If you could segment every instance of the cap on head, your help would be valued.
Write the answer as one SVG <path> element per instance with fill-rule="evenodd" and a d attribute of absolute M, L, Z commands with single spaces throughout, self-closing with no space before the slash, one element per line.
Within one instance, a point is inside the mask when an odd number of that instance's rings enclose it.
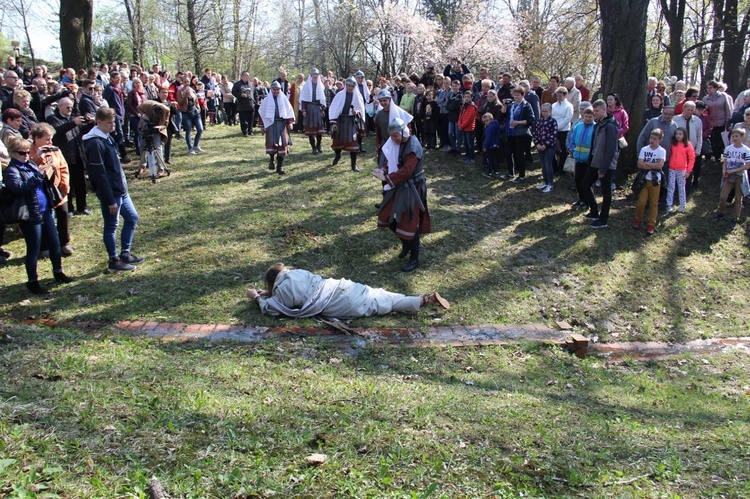
<path fill-rule="evenodd" d="M 394 118 L 388 125 L 388 134 L 401 133 L 408 128 L 404 121 L 400 118 Z"/>
<path fill-rule="evenodd" d="M 271 84 L 270 88 L 275 89 L 273 88 L 281 89 L 281 84 L 277 81 L 274 80 Z"/>
<path fill-rule="evenodd" d="M 366 75 L 360 70 L 355 73 L 355 77 L 362 77 L 362 78 Z"/>
<path fill-rule="evenodd" d="M 378 92 L 377 96 L 377 100 L 386 99 L 392 99 L 391 93 L 386 89 L 382 89 Z"/>
<path fill-rule="evenodd" d="M 352 77 L 350 77 L 346 79 L 345 82 L 347 85 L 356 86 L 356 80 Z"/>
<path fill-rule="evenodd" d="M 310 71 L 310 75 L 319 75 L 320 73 L 320 72 L 317 68 L 313 67 Z"/>

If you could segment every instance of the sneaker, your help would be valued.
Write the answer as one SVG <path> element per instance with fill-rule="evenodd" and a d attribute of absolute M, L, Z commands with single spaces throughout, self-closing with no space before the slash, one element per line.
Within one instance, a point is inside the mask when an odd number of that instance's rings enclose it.
<path fill-rule="evenodd" d="M 554 185 L 550 184 L 548 184 L 542 191 L 543 193 L 547 193 L 551 192 L 554 188 Z"/>
<path fill-rule="evenodd" d="M 513 179 L 513 176 L 509 174 L 505 174 L 500 177 L 505 180 L 509 180 Z"/>
<path fill-rule="evenodd" d="M 197 154 L 196 153 L 195 149 L 190 149 L 189 152 L 189 154 L 193 155 Z"/>
<path fill-rule="evenodd" d="M 70 245 L 66 245 L 61 247 L 61 252 L 63 256 L 70 256 L 72 255 L 74 251 L 72 247 Z"/>
<path fill-rule="evenodd" d="M 633 228 L 638 229 L 642 226 L 642 222 L 639 220 L 635 220 L 633 224 Z"/>
<path fill-rule="evenodd" d="M 536 186 L 534 187 L 538 190 L 544 190 L 547 186 L 547 184 L 545 183 L 543 183 Z"/>
<path fill-rule="evenodd" d="M 725 218 L 724 214 L 720 213 L 715 213 L 712 217 L 713 220 L 721 220 Z"/>
<path fill-rule="evenodd" d="M 145 260 L 144 259 L 131 254 L 129 251 L 125 251 L 127 252 L 122 252 L 119 257 L 120 260 L 125 263 L 130 264 L 136 264 L 141 262 Z"/>
<path fill-rule="evenodd" d="M 585 215 L 584 216 L 585 219 L 594 221 L 599 220 L 599 218 L 598 214 L 595 214 L 591 212 L 590 212 Z"/>
<path fill-rule="evenodd" d="M 600 219 L 596 219 L 598 220 L 593 221 L 589 226 L 594 229 L 604 228 L 608 228 L 607 221 Z"/>
<path fill-rule="evenodd" d="M 680 206 L 677 210 L 678 213 L 684 213 L 686 209 L 686 207 L 684 206 Z"/>
<path fill-rule="evenodd" d="M 647 232 L 646 230 L 647 235 L 651 235 L 653 234 L 655 230 L 655 226 L 652 224 L 648 224 L 647 227 Z"/>
<path fill-rule="evenodd" d="M 84 215 L 88 216 L 92 215 L 92 212 L 87 208 L 82 209 L 84 210 L 78 210 L 74 212 L 76 216 L 77 215 Z"/>
<path fill-rule="evenodd" d="M 666 211 L 668 212 L 666 213 L 673 213 L 675 211 L 674 207 L 670 205 L 671 206 L 668 206 Z"/>
<path fill-rule="evenodd" d="M 195 148 L 194 146 L 194 150 L 198 152 L 204 152 L 204 151 L 200 146 L 196 146 Z"/>
<path fill-rule="evenodd" d="M 136 267 L 127 263 L 125 263 L 119 258 L 110 258 L 108 266 L 108 270 L 111 272 L 128 271 L 133 271 Z"/>
<path fill-rule="evenodd" d="M 482 175 L 487 178 L 493 178 L 493 177 L 492 173 L 487 172 L 483 172 Z"/>
<path fill-rule="evenodd" d="M 521 176 L 517 177 L 511 182 L 516 183 L 523 183 L 521 182 L 525 181 L 525 177 L 519 177 Z"/>

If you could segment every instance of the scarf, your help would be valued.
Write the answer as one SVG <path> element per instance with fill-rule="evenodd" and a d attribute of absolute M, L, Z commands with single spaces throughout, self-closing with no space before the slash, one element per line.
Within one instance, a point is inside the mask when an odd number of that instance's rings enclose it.
<path fill-rule="evenodd" d="M 287 97 L 281 91 L 275 100 L 272 95 L 268 98 L 264 98 L 259 108 L 260 116 L 263 122 L 263 126 L 267 129 L 273 124 L 275 116 L 276 110 L 275 102 L 278 102 L 279 110 L 279 117 L 285 120 L 290 119 L 294 119 L 294 111 Z"/>
<path fill-rule="evenodd" d="M 300 93 L 300 102 L 312 102 L 316 100 L 324 106 L 326 101 L 322 82 L 319 75 L 318 81 L 315 85 L 316 89 L 316 94 L 314 97 L 312 94 L 313 84 L 311 75 L 309 75 L 306 84 L 302 86 Z"/>
<path fill-rule="evenodd" d="M 332 120 L 336 120 L 342 115 L 349 115 L 351 110 L 343 110 L 343 106 L 346 98 L 346 90 L 342 90 L 336 94 L 329 109 L 329 118 Z M 352 96 L 352 103 L 354 110 L 359 112 L 361 117 L 364 118 L 365 114 L 365 106 L 361 95 L 355 86 Z"/>

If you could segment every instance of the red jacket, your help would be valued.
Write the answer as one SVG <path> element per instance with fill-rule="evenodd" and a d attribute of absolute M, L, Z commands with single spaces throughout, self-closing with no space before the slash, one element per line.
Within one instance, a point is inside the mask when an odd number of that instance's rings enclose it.
<path fill-rule="evenodd" d="M 477 106 L 473 102 L 466 104 L 465 102 L 460 113 L 458 123 L 459 130 L 466 132 L 474 132 L 476 124 Z"/>
<path fill-rule="evenodd" d="M 693 169 L 695 161 L 695 154 L 693 146 L 689 143 L 686 147 L 681 141 L 676 145 L 671 145 L 671 153 L 669 163 L 669 169 L 672 170 L 686 171 L 686 175 L 689 175 Z"/>

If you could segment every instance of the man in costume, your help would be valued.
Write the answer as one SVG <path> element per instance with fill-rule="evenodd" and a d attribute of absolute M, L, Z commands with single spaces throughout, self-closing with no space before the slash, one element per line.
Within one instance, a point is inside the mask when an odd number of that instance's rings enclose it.
<path fill-rule="evenodd" d="M 360 171 L 357 167 L 357 154 L 360 150 L 358 139 L 361 130 L 364 126 L 363 118 L 365 114 L 364 102 L 359 92 L 355 91 L 356 83 L 355 79 L 351 77 L 345 81 L 345 90 L 336 94 L 329 110 L 329 114 L 332 137 L 332 148 L 335 152 L 334 166 L 340 161 L 342 149 L 350 153 L 352 171 Z"/>
<path fill-rule="evenodd" d="M 271 85 L 271 95 L 263 100 L 259 109 L 259 116 L 262 132 L 265 136 L 266 153 L 270 155 L 269 170 L 275 169 L 279 175 L 285 174 L 283 167 L 283 159 L 288 154 L 291 143 L 289 133 L 294 123 L 294 112 L 288 99 L 281 91 L 281 85 L 275 80 Z M 274 165 L 274 156 L 276 156 L 276 165 Z"/>
<path fill-rule="evenodd" d="M 427 205 L 427 193 L 423 163 L 423 150 L 418 140 L 410 134 L 407 126 L 402 119 L 396 118 L 388 126 L 389 138 L 382 148 L 378 167 L 372 170 L 373 176 L 386 183 L 384 196 L 378 218 L 378 227 L 391 229 L 402 242 L 402 248 L 398 258 L 404 258 L 409 254 L 409 260 L 400 269 L 405 272 L 413 271 L 419 266 L 420 234 L 427 234 L 431 232 L 431 225 Z"/>
<path fill-rule="evenodd" d="M 302 87 L 300 98 L 304 128 L 304 133 L 308 137 L 312 150 L 312 154 L 316 155 L 322 153 L 321 146 L 322 135 L 325 131 L 323 112 L 326 102 L 324 87 L 320 79 L 320 71 L 316 68 L 312 68 L 308 77 L 307 83 Z"/>
<path fill-rule="evenodd" d="M 365 74 L 360 70 L 355 73 L 356 83 L 356 87 L 362 97 L 363 101 L 366 105 L 371 103 L 372 99 L 372 95 L 370 87 L 365 79 Z M 367 128 L 363 127 L 358 138 L 358 145 L 359 143 L 361 153 L 367 153 L 367 151 L 362 148 L 362 141 L 366 136 L 367 132 Z"/>
<path fill-rule="evenodd" d="M 378 157 L 380 158 L 381 148 L 388 139 L 389 135 L 388 129 L 389 125 L 394 119 L 399 118 L 408 126 L 413 119 L 412 115 L 405 111 L 397 105 L 393 105 L 391 92 L 386 88 L 379 91 L 377 95 L 379 109 L 375 117 L 376 145 Z"/>

